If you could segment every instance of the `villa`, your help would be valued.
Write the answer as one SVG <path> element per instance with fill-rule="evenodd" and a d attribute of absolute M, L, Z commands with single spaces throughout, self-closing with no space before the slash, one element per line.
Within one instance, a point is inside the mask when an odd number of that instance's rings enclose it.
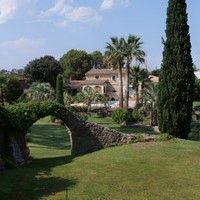
<path fill-rule="evenodd" d="M 119 88 L 119 79 L 118 70 L 106 69 L 92 69 L 86 73 L 85 76 L 85 80 L 77 81 L 79 80 L 71 80 L 65 83 L 64 85 L 64 89 L 68 91 L 69 93 L 73 95 L 84 90 L 85 87 L 89 86 L 93 88 L 96 92 L 105 95 L 108 99 L 110 101 L 118 101 L 119 99 L 119 92 L 118 94 Z M 126 78 L 125 69 L 122 70 L 123 87 L 123 91 L 125 92 Z M 130 87 L 130 97 L 134 97 L 134 92 L 131 86 Z"/>
<path fill-rule="evenodd" d="M 85 80 L 70 80 L 64 83 L 64 90 L 68 91 L 69 94 L 74 95 L 79 92 L 85 91 L 84 90 L 84 88 L 88 86 L 94 89 L 96 92 L 101 94 L 107 97 L 107 101 L 116 101 L 116 104 L 112 105 L 118 107 L 117 101 L 118 103 L 119 99 L 119 77 L 118 70 L 108 69 L 97 69 L 93 68 L 85 74 Z M 131 84 L 129 87 L 129 106 L 133 107 L 134 104 L 135 106 L 135 92 Z M 123 92 L 125 95 L 126 79 L 126 69 L 122 69 Z M 159 81 L 158 77 L 151 75 L 150 74 L 149 79 L 154 82 L 158 82 Z M 139 90 L 141 89 L 139 86 Z"/>

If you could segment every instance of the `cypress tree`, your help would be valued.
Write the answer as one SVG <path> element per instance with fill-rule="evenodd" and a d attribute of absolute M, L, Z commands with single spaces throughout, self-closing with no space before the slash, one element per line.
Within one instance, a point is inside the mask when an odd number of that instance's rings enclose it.
<path fill-rule="evenodd" d="M 191 47 L 189 31 L 189 27 L 187 24 L 187 6 L 185 0 L 169 0 L 168 5 L 167 11 L 166 28 L 166 40 L 162 42 L 164 43 L 163 57 L 160 75 L 159 78 L 160 79 L 158 97 L 158 112 L 159 128 L 162 133 L 167 133 L 174 136 L 181 138 L 187 139 L 190 129 L 191 118 L 194 89 L 194 74 L 193 63 L 191 55 Z"/>
<path fill-rule="evenodd" d="M 60 73 L 57 77 L 56 84 L 56 98 L 57 102 L 63 104 L 64 106 L 63 91 L 63 78 L 61 74 Z"/>

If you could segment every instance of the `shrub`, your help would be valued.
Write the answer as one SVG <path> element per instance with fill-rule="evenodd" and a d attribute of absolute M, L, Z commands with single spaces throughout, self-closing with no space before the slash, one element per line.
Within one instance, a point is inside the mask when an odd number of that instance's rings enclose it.
<path fill-rule="evenodd" d="M 132 114 L 132 122 L 138 122 L 143 121 L 143 117 L 141 115 L 138 111 L 133 111 Z"/>
<path fill-rule="evenodd" d="M 112 116 L 112 120 L 117 123 L 119 124 L 126 120 L 127 118 L 128 113 L 127 112 L 125 109 L 115 109 L 117 110 L 113 111 Z"/>
<path fill-rule="evenodd" d="M 153 139 L 156 141 L 167 141 L 172 139 L 174 137 L 172 135 L 165 133 L 163 133 L 158 136 L 160 137 Z"/>

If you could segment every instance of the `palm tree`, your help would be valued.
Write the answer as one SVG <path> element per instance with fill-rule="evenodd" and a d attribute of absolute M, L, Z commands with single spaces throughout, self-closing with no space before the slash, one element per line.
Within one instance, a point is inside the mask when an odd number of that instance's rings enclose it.
<path fill-rule="evenodd" d="M 86 104 L 88 111 L 91 111 L 91 104 L 93 103 L 102 102 L 104 98 L 104 96 L 98 93 L 96 93 L 96 91 L 89 86 L 87 86 L 85 87 L 83 92 L 77 94 L 76 99 L 78 102 L 82 102 Z"/>
<path fill-rule="evenodd" d="M 112 64 L 115 62 L 118 70 L 119 82 L 119 107 L 122 108 L 123 108 L 123 89 L 122 72 L 122 68 L 124 59 L 123 44 L 123 38 L 118 39 L 118 37 L 111 37 L 111 43 L 105 43 L 107 44 L 106 49 L 107 49 L 106 54 L 107 58 L 108 57 L 109 62 L 113 69 L 116 66 Z"/>
<path fill-rule="evenodd" d="M 126 87 L 125 102 L 125 106 L 127 110 L 129 106 L 128 104 L 129 100 L 129 79 L 130 69 L 130 65 L 133 59 L 135 59 L 136 62 L 142 63 L 145 61 L 144 56 L 145 58 L 145 53 L 142 49 L 141 51 L 141 45 L 144 43 L 140 41 L 140 37 L 135 36 L 130 34 L 128 37 L 127 42 L 123 37 L 123 47 L 124 55 L 126 58 Z"/>
<path fill-rule="evenodd" d="M 72 97 L 68 92 L 65 91 L 63 94 L 64 98 L 64 104 L 68 106 L 70 106 L 74 101 L 73 95 Z"/>
<path fill-rule="evenodd" d="M 131 83 L 133 88 L 135 91 L 135 96 L 136 106 L 139 102 L 139 87 L 141 81 L 141 86 L 142 90 L 144 89 L 146 81 L 147 82 L 149 82 L 148 73 L 147 69 L 143 68 L 139 68 L 141 67 L 138 65 L 131 68 L 130 69 L 130 83 Z"/>
<path fill-rule="evenodd" d="M 143 99 L 145 99 L 144 104 L 143 102 L 143 107 L 148 110 L 148 109 L 150 110 L 151 118 L 151 126 L 157 126 L 158 122 L 157 124 L 157 107 L 158 91 L 158 84 L 153 82 L 151 82 L 151 84 L 150 82 L 146 88 L 144 88 L 143 93 Z"/>
<path fill-rule="evenodd" d="M 23 95 L 20 98 L 21 101 L 44 101 L 50 99 L 55 99 L 55 91 L 50 84 L 51 83 L 42 82 L 44 83 L 37 82 L 33 82 L 29 89 L 25 91 Z"/>

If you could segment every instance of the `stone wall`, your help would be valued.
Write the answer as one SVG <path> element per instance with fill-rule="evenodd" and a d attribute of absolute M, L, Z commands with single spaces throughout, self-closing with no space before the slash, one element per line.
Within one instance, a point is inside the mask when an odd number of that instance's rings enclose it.
<path fill-rule="evenodd" d="M 16 139 L 8 134 L 7 135 L 3 134 L 0 134 L 0 140 L 1 138 L 0 147 L 0 170 L 3 170 L 4 168 L 4 162 L 3 157 L 8 157 L 12 159 L 15 166 L 18 166 L 26 164 L 28 161 L 28 160 L 24 155 L 18 144 Z"/>
<path fill-rule="evenodd" d="M 62 119 L 70 131 L 71 143 L 71 154 L 73 155 L 77 155 L 86 153 L 98 150 L 104 148 L 121 144 L 126 144 L 132 140 L 136 139 L 136 135 L 124 134 L 116 131 L 105 127 L 95 123 L 91 123 L 87 121 L 77 118 L 73 113 L 69 113 L 65 111 L 61 111 L 58 116 L 61 120 Z"/>

